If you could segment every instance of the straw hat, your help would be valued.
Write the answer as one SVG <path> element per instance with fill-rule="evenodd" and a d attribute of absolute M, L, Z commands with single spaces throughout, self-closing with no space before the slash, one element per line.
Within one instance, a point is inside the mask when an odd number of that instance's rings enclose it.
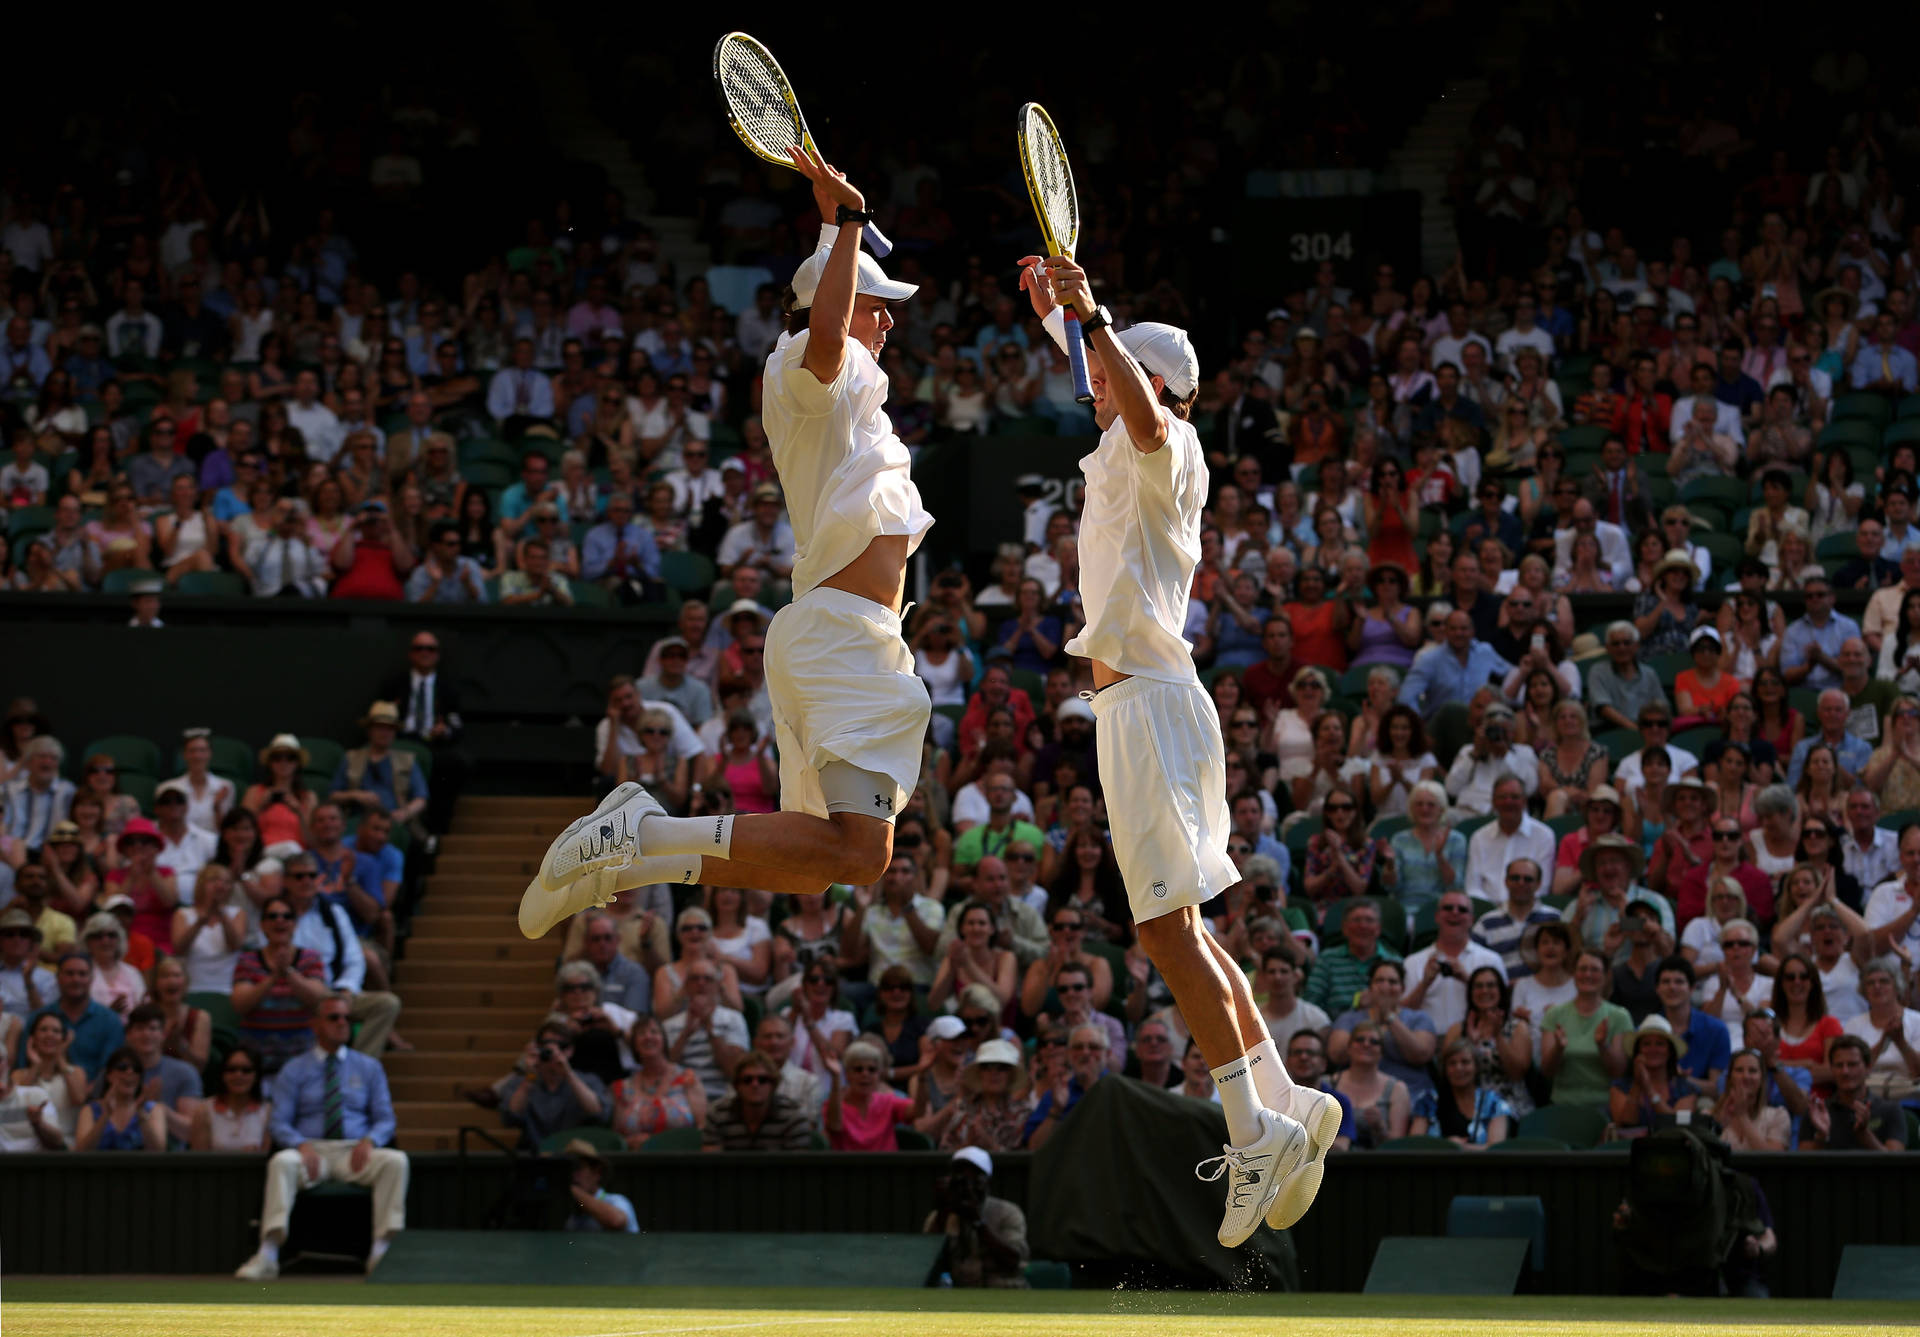
<path fill-rule="evenodd" d="M 398 726 L 400 722 L 400 713 L 395 702 L 387 701 L 375 701 L 369 707 L 366 714 L 360 721 L 360 726 L 364 729 L 376 724 Z"/>
<path fill-rule="evenodd" d="M 34 943 L 39 943 L 44 936 L 32 916 L 24 908 L 12 907 L 0 913 L 0 931 L 13 930 L 26 930 Z"/>
<path fill-rule="evenodd" d="M 1858 295 L 1838 286 L 1832 286 L 1817 292 L 1808 303 L 1806 309 L 1824 318 L 1825 304 L 1833 298 L 1840 297 L 1845 304 L 1843 319 L 1851 321 L 1857 312 L 1860 300 Z"/>
<path fill-rule="evenodd" d="M 1656 585 L 1665 574 L 1672 570 L 1681 570 L 1687 572 L 1690 585 L 1699 583 L 1700 575 L 1698 568 L 1688 554 L 1676 549 L 1668 552 L 1655 567 L 1652 573 L 1652 580 Z"/>
<path fill-rule="evenodd" d="M 1628 1034 L 1625 1047 L 1630 1057 L 1634 1055 L 1641 1040 L 1650 1035 L 1657 1035 L 1666 1040 L 1672 1049 L 1676 1061 L 1685 1057 L 1687 1050 L 1686 1040 L 1674 1032 L 1666 1017 L 1657 1011 L 1649 1014 L 1636 1029 Z"/>
<path fill-rule="evenodd" d="M 1570 648 L 1570 658 L 1577 663 L 1593 660 L 1607 655 L 1604 643 L 1599 636 L 1592 632 L 1583 632 L 1576 636 Z"/>
<path fill-rule="evenodd" d="M 1637 878 L 1645 862 L 1638 844 L 1620 835 L 1609 833 L 1591 841 L 1581 855 L 1580 870 L 1582 878 L 1590 882 L 1596 880 L 1595 868 L 1599 854 L 1616 851 L 1626 856 L 1629 862 L 1629 879 Z"/>
<path fill-rule="evenodd" d="M 600 1151 L 584 1139 L 575 1138 L 569 1140 L 562 1149 L 563 1155 L 593 1165 L 604 1173 L 607 1168 L 607 1163 Z"/>
<path fill-rule="evenodd" d="M 959 1076 L 960 1085 L 970 1095 L 978 1094 L 981 1083 L 981 1065 L 998 1064 L 1010 1067 L 1012 1075 L 1007 1094 L 1009 1099 L 1016 1099 L 1026 1092 L 1028 1084 L 1028 1075 L 1019 1048 L 1009 1041 L 997 1039 L 980 1045 L 972 1062 L 963 1068 Z"/>
<path fill-rule="evenodd" d="M 1663 810 L 1670 813 L 1674 803 L 1681 794 L 1690 792 L 1698 794 L 1703 800 L 1709 797 L 1709 787 L 1696 775 L 1691 775 L 1669 782 L 1663 800 Z"/>
<path fill-rule="evenodd" d="M 277 752 L 292 752 L 298 755 L 300 766 L 304 769 L 309 764 L 310 754 L 301 744 L 298 737 L 290 733 L 275 734 L 267 746 L 260 751 L 259 760 L 262 765 L 268 764 L 271 756 Z"/>

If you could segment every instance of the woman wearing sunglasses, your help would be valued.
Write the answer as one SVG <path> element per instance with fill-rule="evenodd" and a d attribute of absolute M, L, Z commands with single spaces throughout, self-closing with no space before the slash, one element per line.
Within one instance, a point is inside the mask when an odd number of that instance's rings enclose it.
<path fill-rule="evenodd" d="M 319 954 L 296 946 L 293 939 L 296 916 L 289 901 L 276 895 L 264 903 L 261 910 L 262 947 L 242 952 L 234 966 L 232 1000 L 244 1038 L 259 1053 L 263 1075 L 272 1075 L 288 1059 L 313 1047 L 312 1012 L 331 993 Z"/>
<path fill-rule="evenodd" d="M 227 1054 L 221 1065 L 221 1088 L 208 1100 L 200 1104 L 193 1117 L 189 1143 L 193 1150 L 244 1153 L 264 1153 L 271 1150 L 270 1105 L 265 1097 L 260 1058 L 255 1051 L 243 1043 Z"/>
<path fill-rule="evenodd" d="M 165 1111 L 158 1102 L 141 1098 L 142 1072 L 140 1061 L 131 1049 L 123 1046 L 112 1053 L 107 1060 L 101 1098 L 81 1108 L 74 1146 L 75 1151 L 135 1151 L 164 1152 L 167 1148 Z"/>
<path fill-rule="evenodd" d="M 886 1060 L 883 1050 L 868 1041 L 858 1041 L 848 1046 L 841 1058 L 826 1056 L 824 1062 L 832 1085 L 823 1112 L 823 1123 L 831 1148 L 838 1151 L 898 1151 L 895 1124 L 912 1120 L 914 1109 L 913 1101 L 884 1084 Z"/>

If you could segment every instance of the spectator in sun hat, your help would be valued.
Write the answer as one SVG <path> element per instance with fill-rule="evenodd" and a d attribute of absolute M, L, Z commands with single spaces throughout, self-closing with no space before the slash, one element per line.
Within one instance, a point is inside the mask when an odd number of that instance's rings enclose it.
<path fill-rule="evenodd" d="M 366 735 L 366 746 L 346 752 L 337 767 L 331 786 L 331 801 L 364 810 L 377 808 L 387 813 L 396 825 L 413 825 L 425 809 L 429 799 L 428 779 L 411 752 L 394 749 L 401 718 L 400 709 L 393 701 L 374 701 L 359 722 Z"/>
<path fill-rule="evenodd" d="M 631 1200 L 624 1195 L 607 1191 L 603 1186 L 608 1170 L 608 1164 L 591 1143 L 576 1137 L 566 1143 L 562 1153 L 573 1161 L 569 1190 L 573 1206 L 562 1228 L 568 1231 L 638 1233 L 637 1216 Z"/>
<path fill-rule="evenodd" d="M 274 736 L 258 757 L 268 773 L 267 781 L 251 785 L 241 800 L 242 806 L 253 812 L 259 824 L 261 842 L 269 854 L 273 845 L 286 841 L 302 846 L 317 796 L 307 787 L 303 773 L 311 758 L 296 735 L 282 732 Z"/>
<path fill-rule="evenodd" d="M 38 964 L 38 950 L 44 936 L 34 917 L 26 908 L 15 905 L 0 911 L 0 1011 L 22 1021 L 52 1003 L 56 996 L 57 985 L 53 973 Z M 11 1056 L 0 1049 L 0 1066 L 11 1067 Z"/>

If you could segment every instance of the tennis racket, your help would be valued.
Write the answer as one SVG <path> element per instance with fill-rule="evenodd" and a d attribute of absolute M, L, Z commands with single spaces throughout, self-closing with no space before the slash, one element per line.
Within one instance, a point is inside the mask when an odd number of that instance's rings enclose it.
<path fill-rule="evenodd" d="M 819 153 L 790 84 L 771 52 L 761 43 L 744 32 L 733 31 L 720 38 L 714 50 L 714 75 L 730 126 L 745 145 L 763 160 L 794 170 L 789 151 L 798 145 Z M 875 255 L 884 258 L 891 252 L 891 244 L 875 225 L 868 223 L 864 234 Z"/>
<path fill-rule="evenodd" d="M 1036 213 L 1047 254 L 1072 258 L 1077 244 L 1080 221 L 1070 166 L 1058 133 L 1049 115 L 1038 103 L 1028 102 L 1020 108 L 1017 127 L 1018 150 L 1029 194 Z M 1066 343 L 1076 400 L 1085 406 L 1093 403 L 1086 365 L 1085 352 L 1078 315 L 1070 305 L 1062 305 Z"/>

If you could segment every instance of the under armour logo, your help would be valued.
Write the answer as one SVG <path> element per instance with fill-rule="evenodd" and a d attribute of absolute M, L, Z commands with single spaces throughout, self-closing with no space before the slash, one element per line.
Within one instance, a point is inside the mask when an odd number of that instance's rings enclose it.
<path fill-rule="evenodd" d="M 893 810 L 894 802 L 892 798 L 884 795 L 876 794 L 875 799 L 876 808 L 882 809 L 890 814 Z"/>

